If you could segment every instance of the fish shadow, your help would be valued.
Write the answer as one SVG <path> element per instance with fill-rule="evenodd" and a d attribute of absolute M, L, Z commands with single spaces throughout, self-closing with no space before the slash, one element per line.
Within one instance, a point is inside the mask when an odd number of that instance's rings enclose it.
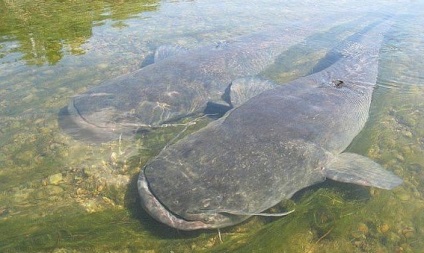
<path fill-rule="evenodd" d="M 325 189 L 333 191 L 341 195 L 345 201 L 365 201 L 371 198 L 371 195 L 367 187 L 359 185 L 340 182 L 329 179 L 326 179 L 324 182 L 307 187 L 300 190 L 293 195 L 291 199 L 295 202 L 300 202 L 304 198 L 306 194 L 317 191 L 320 189 Z"/>

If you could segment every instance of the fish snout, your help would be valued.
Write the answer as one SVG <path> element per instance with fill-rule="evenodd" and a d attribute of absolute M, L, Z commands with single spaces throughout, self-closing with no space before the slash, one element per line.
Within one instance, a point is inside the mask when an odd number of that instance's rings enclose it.
<path fill-rule="evenodd" d="M 158 200 L 150 190 L 148 184 L 147 180 L 144 174 L 144 169 L 140 173 L 139 178 L 137 183 L 139 195 L 141 200 L 141 204 L 144 210 L 151 216 L 158 221 L 174 228 L 181 230 L 191 230 L 204 229 L 211 228 L 211 225 L 198 220 L 194 220 L 192 221 L 183 219 L 168 211 L 166 207 Z"/>

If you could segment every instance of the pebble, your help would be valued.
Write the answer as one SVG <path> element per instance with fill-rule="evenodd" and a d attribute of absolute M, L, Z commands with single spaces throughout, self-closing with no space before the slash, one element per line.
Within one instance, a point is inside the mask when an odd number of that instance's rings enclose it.
<path fill-rule="evenodd" d="M 87 194 L 89 193 L 85 190 L 81 188 L 78 188 L 76 191 L 76 195 L 80 196 L 83 195 Z"/>
<path fill-rule="evenodd" d="M 104 189 L 104 186 L 102 185 L 98 185 L 97 187 L 97 191 L 100 192 Z"/>
<path fill-rule="evenodd" d="M 49 185 L 51 186 L 47 186 L 47 194 L 50 195 L 56 195 L 62 193 L 64 190 L 59 186 Z"/>
<path fill-rule="evenodd" d="M 390 226 L 386 223 L 381 224 L 378 228 L 380 230 L 378 231 L 384 234 L 385 233 L 389 231 L 390 230 Z"/>
<path fill-rule="evenodd" d="M 414 228 L 410 227 L 406 227 L 401 230 L 402 235 L 406 238 L 413 238 L 415 236 L 415 232 Z"/>
<path fill-rule="evenodd" d="M 399 242 L 401 240 L 400 235 L 394 232 L 389 232 L 387 236 L 388 240 L 391 242 Z"/>
<path fill-rule="evenodd" d="M 63 177 L 61 173 L 57 173 L 57 174 L 50 175 L 48 178 L 48 183 L 52 185 L 56 185 L 60 183 L 63 179 Z"/>
<path fill-rule="evenodd" d="M 402 162 L 405 160 L 403 156 L 401 154 L 397 154 L 396 157 L 396 159 Z"/>
<path fill-rule="evenodd" d="M 353 231 L 352 233 L 351 231 L 351 236 L 356 239 L 365 239 L 366 237 L 362 232 L 358 231 Z"/>
<path fill-rule="evenodd" d="M 403 136 L 407 137 L 408 138 L 412 138 L 413 136 L 413 135 L 410 131 L 406 130 L 402 131 Z"/>
<path fill-rule="evenodd" d="M 109 67 L 109 64 L 105 63 L 101 63 L 97 65 L 97 68 L 100 69 L 105 69 Z"/>
<path fill-rule="evenodd" d="M 84 168 L 84 174 L 88 177 L 93 176 L 95 173 L 95 169 L 93 168 L 87 167 L 89 168 Z"/>
<path fill-rule="evenodd" d="M 114 163 L 116 163 L 118 160 L 118 156 L 116 152 L 112 152 L 110 156 L 111 161 Z"/>
<path fill-rule="evenodd" d="M 400 192 L 399 192 L 396 194 L 398 198 L 402 201 L 406 201 L 410 200 L 411 197 L 410 196 L 407 192 L 402 191 Z"/>
<path fill-rule="evenodd" d="M 365 235 L 368 234 L 369 230 L 368 226 L 364 223 L 359 223 L 357 230 Z"/>

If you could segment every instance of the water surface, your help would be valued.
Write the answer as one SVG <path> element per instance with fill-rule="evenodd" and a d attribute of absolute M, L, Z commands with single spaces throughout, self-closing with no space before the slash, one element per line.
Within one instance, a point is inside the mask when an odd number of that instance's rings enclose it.
<path fill-rule="evenodd" d="M 422 54 L 424 47 L 422 1 L 288 1 L 265 0 L 249 2 L 241 1 L 156 1 L 152 0 L 112 1 L 12 1 L 0 0 L 0 251 L 5 252 L 123 252 L 226 252 L 230 251 L 249 252 L 421 252 L 424 248 L 424 62 Z M 324 19 L 329 21 L 312 36 L 282 54 L 261 76 L 280 82 L 285 82 L 310 73 L 325 54 L 344 39 L 368 24 L 376 17 L 393 13 L 397 14 L 393 27 L 387 35 L 380 56 L 378 87 L 375 91 L 369 123 L 348 149 L 372 158 L 404 179 L 404 184 L 392 191 L 328 182 L 302 191 L 292 199 L 281 203 L 281 207 L 297 209 L 288 217 L 276 219 L 253 218 L 240 225 L 221 230 L 222 243 L 216 231 L 180 232 L 153 221 L 139 206 L 135 183 L 140 167 L 180 133 L 187 134 L 207 124 L 211 119 L 202 119 L 191 128 L 162 128 L 130 139 L 97 144 L 76 140 L 62 132 L 58 125 L 58 113 L 72 97 L 104 81 L 135 70 L 161 45 L 178 45 L 190 49 L 277 26 L 288 27 Z"/>

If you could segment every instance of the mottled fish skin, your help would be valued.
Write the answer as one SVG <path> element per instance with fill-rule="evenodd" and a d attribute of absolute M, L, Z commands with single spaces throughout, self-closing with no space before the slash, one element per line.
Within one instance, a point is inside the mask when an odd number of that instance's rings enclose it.
<path fill-rule="evenodd" d="M 225 91 L 232 81 L 242 77 L 255 75 L 271 64 L 280 53 L 318 31 L 337 25 L 336 17 L 328 18 L 316 19 L 308 24 L 295 24 L 289 29 L 271 29 L 261 32 L 187 51 L 179 49 L 177 53 L 161 52 L 156 54 L 157 61 L 136 71 L 105 82 L 73 98 L 67 107 L 63 109 L 60 119 L 61 125 L 70 134 L 80 139 L 89 138 L 94 140 L 107 141 L 122 136 L 133 135 L 138 128 L 164 126 L 190 114 L 202 112 L 205 108 L 208 102 L 216 102 L 231 107 L 223 97 Z M 165 47 L 164 51 L 170 51 L 170 47 Z M 350 21 L 341 19 L 338 23 Z"/>
<path fill-rule="evenodd" d="M 252 214 L 259 213 L 290 197 L 300 189 L 324 181 L 327 176 L 337 180 L 337 163 L 332 163 L 347 147 L 364 126 L 367 120 L 373 91 L 377 80 L 379 52 L 383 39 L 383 35 L 390 27 L 390 21 L 384 21 L 361 34 L 356 40 L 348 41 L 340 52 L 342 56 L 338 61 L 321 71 L 263 92 L 230 111 L 223 117 L 197 132 L 189 135 L 161 151 L 159 155 L 148 162 L 141 171 L 138 186 L 144 209 L 158 220 L 178 229 L 187 230 L 200 228 L 187 224 L 197 220 L 203 223 L 201 228 L 218 228 L 236 224 L 248 218 Z M 393 188 L 403 181 L 386 170 L 381 169 L 388 178 L 392 179 L 392 183 L 380 186 L 378 178 L 373 186 L 389 189 Z M 179 225 L 172 225 L 161 218 L 164 212 L 173 214 Z M 347 180 L 348 167 L 341 175 L 343 181 L 362 184 L 360 179 Z M 159 211 L 147 203 L 154 200 L 164 207 Z M 326 175 L 326 165 L 330 165 L 331 171 Z M 354 159 L 362 157 L 356 154 Z"/>

